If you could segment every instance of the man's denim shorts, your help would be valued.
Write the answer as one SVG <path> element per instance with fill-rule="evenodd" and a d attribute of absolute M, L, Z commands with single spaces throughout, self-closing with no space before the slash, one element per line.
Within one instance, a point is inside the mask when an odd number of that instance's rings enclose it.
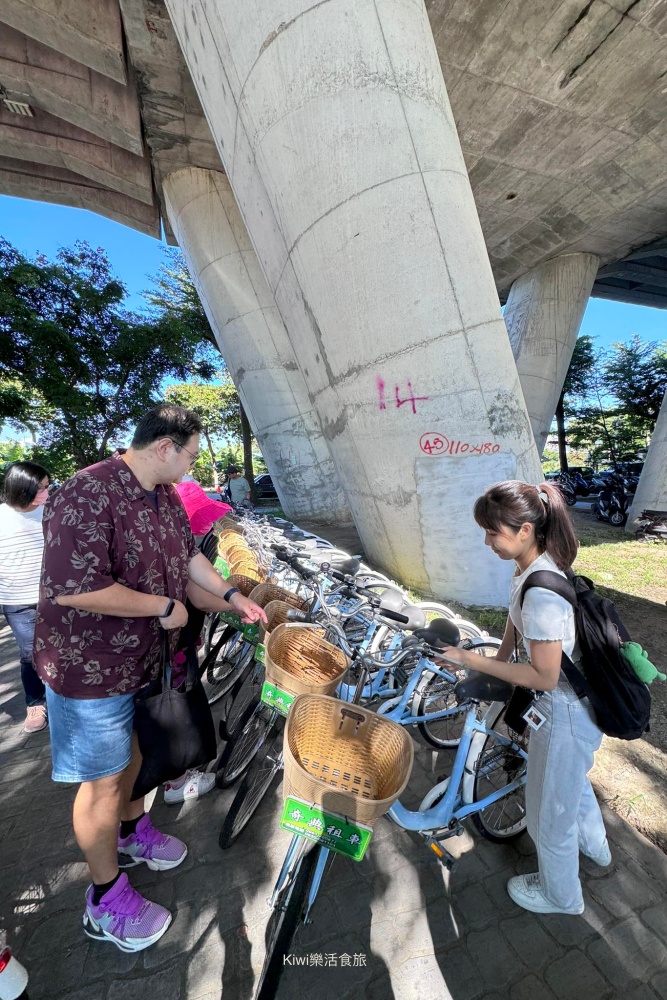
<path fill-rule="evenodd" d="M 134 693 L 95 699 L 75 699 L 56 694 L 47 684 L 46 695 L 53 769 L 52 776 L 54 781 L 75 783 L 94 780 L 119 773 L 129 765 L 132 752 L 132 735 L 134 716 Z"/>

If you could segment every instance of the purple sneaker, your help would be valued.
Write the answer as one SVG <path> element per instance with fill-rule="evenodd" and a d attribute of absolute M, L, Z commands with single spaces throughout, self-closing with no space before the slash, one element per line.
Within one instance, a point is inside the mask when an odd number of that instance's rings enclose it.
<path fill-rule="evenodd" d="M 132 888 L 126 874 L 122 873 L 116 883 L 102 898 L 97 906 L 92 903 L 93 888 L 91 884 L 86 893 L 86 908 L 83 918 L 83 926 L 85 934 L 95 940 L 112 942 L 123 952 L 136 952 L 146 948 L 155 943 L 167 930 L 172 920 L 172 914 L 161 905 L 148 901 Z"/>
<path fill-rule="evenodd" d="M 126 838 L 118 838 L 119 868 L 129 868 L 144 862 L 153 870 L 169 870 L 181 864 L 188 852 L 187 846 L 177 838 L 157 831 L 151 822 L 149 814 L 145 814 L 138 823 L 135 832 Z"/>

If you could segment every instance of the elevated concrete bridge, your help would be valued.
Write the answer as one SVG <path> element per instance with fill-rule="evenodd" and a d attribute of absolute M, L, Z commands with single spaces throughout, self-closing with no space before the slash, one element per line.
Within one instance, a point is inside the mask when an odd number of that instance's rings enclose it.
<path fill-rule="evenodd" d="M 88 208 L 182 247 L 286 508 L 293 516 L 355 521 L 369 555 L 417 588 L 479 602 L 502 599 L 506 573 L 484 551 L 469 515 L 472 498 L 491 481 L 515 476 L 536 482 L 544 442 L 589 295 L 660 307 L 667 305 L 667 0 L 426 0 L 305 0 L 0 0 L 0 192 Z M 635 506 L 667 507 L 667 405 L 657 426 Z"/>

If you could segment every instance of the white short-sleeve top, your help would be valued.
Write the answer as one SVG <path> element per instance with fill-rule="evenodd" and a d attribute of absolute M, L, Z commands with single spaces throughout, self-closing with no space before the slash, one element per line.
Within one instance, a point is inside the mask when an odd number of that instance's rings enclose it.
<path fill-rule="evenodd" d="M 564 577 L 566 576 L 547 553 L 543 553 L 531 563 L 529 567 L 521 573 L 517 573 L 511 580 L 509 613 L 513 624 L 522 636 L 529 658 L 531 641 L 561 641 L 563 652 L 574 661 L 580 658 L 576 646 L 575 617 L 572 607 L 564 598 L 553 592 L 537 586 L 527 591 L 522 608 L 520 606 L 520 596 L 523 585 L 531 573 L 542 570 L 553 571 Z"/>

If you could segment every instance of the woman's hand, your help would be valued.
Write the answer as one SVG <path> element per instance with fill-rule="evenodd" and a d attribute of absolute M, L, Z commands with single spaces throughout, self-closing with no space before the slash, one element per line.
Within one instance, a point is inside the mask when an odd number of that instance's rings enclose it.
<path fill-rule="evenodd" d="M 255 623 L 260 620 L 265 623 L 267 622 L 266 614 L 263 608 L 239 592 L 232 595 L 228 602 L 232 608 L 241 618 L 244 623 Z"/>
<path fill-rule="evenodd" d="M 462 666 L 470 669 L 471 667 L 469 660 L 470 658 L 470 651 L 461 648 L 457 646 L 446 646 L 444 647 L 439 647 L 438 652 L 449 659 L 458 663 Z"/>

